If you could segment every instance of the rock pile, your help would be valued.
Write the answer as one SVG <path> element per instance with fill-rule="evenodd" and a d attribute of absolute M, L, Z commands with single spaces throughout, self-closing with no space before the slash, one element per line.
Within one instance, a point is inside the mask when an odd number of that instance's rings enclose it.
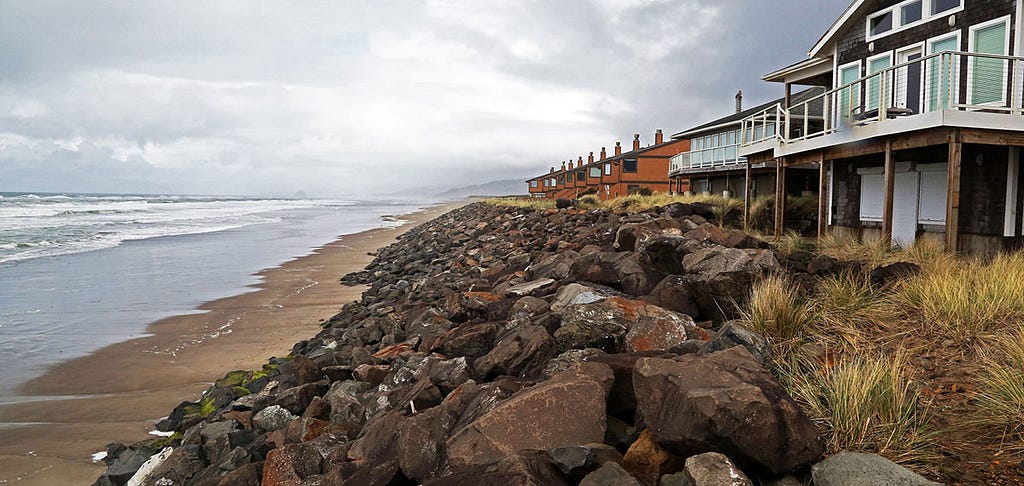
<path fill-rule="evenodd" d="M 572 209 L 540 211 L 472 204 L 416 228 L 379 253 L 367 270 L 343 277 L 343 282 L 370 284 L 360 302 L 346 305 L 316 337 L 296 344 L 288 358 L 272 358 L 264 370 L 228 373 L 197 402 L 182 403 L 156 428 L 176 434 L 162 444 L 111 445 L 107 469 L 96 485 L 149 484 L 244 485 L 559 484 L 752 484 L 795 473 L 806 475 L 823 453 L 823 444 L 814 426 L 762 365 L 768 350 L 762 338 L 733 322 L 753 280 L 763 273 L 780 270 L 779 258 L 761 240 L 708 223 L 711 211 L 700 205 L 678 204 L 630 215 Z"/>

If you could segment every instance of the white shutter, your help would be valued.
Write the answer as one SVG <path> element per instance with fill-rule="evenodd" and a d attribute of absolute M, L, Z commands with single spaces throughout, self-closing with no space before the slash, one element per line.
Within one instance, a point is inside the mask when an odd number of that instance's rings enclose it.
<path fill-rule="evenodd" d="M 881 221 L 883 213 L 883 180 L 884 176 L 881 174 L 862 174 L 861 179 L 860 212 L 860 219 L 863 221 Z"/>
<path fill-rule="evenodd" d="M 946 192 L 947 176 L 945 171 L 926 171 L 920 173 L 921 180 L 920 185 L 919 222 L 923 224 L 944 224 L 946 212 Z"/>

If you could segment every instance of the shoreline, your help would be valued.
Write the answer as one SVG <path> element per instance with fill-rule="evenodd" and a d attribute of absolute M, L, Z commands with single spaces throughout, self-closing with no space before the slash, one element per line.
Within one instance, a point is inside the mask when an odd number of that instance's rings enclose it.
<path fill-rule="evenodd" d="M 112 344 L 86 356 L 54 365 L 43 374 L 18 387 L 20 394 L 39 398 L 34 401 L 20 401 L 0 406 L 0 484 L 91 484 L 106 466 L 89 460 L 109 442 L 130 443 L 146 439 L 154 423 L 181 401 L 195 399 L 216 379 L 231 370 L 260 368 L 270 356 L 287 354 L 296 342 L 313 336 L 320 328 L 318 323 L 337 313 L 343 304 L 359 298 L 365 287 L 340 285 L 339 278 L 348 273 L 361 270 L 374 258 L 367 254 L 393 242 L 397 236 L 467 202 L 437 204 L 415 212 L 393 217 L 407 222 L 393 228 L 378 228 L 342 236 L 306 255 L 255 273 L 262 279 L 251 291 L 202 304 L 190 313 L 161 319 L 150 324 L 142 337 Z"/>

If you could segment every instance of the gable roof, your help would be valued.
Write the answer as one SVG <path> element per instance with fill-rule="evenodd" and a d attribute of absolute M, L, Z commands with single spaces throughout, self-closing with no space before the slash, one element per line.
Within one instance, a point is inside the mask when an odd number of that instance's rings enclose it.
<path fill-rule="evenodd" d="M 821 37 L 808 53 L 811 58 L 818 57 L 823 49 L 828 46 L 838 33 L 844 29 L 844 28 L 868 2 L 865 0 L 855 0 Z"/>
<path fill-rule="evenodd" d="M 760 112 L 773 106 L 784 102 L 786 98 L 782 97 L 772 101 L 723 117 L 675 134 L 670 138 L 677 139 L 688 138 L 693 135 L 719 128 L 723 128 L 735 125 L 739 125 L 741 121 L 749 116 Z M 791 95 L 790 105 L 796 105 L 820 95 L 824 93 L 824 89 L 820 87 L 812 87 Z M 821 107 L 818 107 L 818 113 L 811 113 L 812 116 L 821 116 Z"/>

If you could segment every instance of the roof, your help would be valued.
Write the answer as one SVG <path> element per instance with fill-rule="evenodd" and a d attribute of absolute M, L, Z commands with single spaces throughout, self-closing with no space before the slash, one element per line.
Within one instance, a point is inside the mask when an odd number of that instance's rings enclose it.
<path fill-rule="evenodd" d="M 821 37 L 808 53 L 809 56 L 813 58 L 818 57 L 822 50 L 830 44 L 833 39 L 850 21 L 861 8 L 865 6 L 867 0 L 855 0 Z"/>
<path fill-rule="evenodd" d="M 831 58 L 810 58 L 797 62 L 785 67 L 764 75 L 761 80 L 772 82 L 786 82 L 786 78 L 792 75 L 803 73 L 804 77 L 803 79 L 820 74 L 823 72 L 831 72 L 832 68 Z"/>
<path fill-rule="evenodd" d="M 693 135 L 719 128 L 723 128 L 734 125 L 739 125 L 742 120 L 752 115 L 760 112 L 773 106 L 785 102 L 784 97 L 714 120 L 679 133 L 672 135 L 672 139 L 688 138 Z M 790 106 L 801 103 L 824 93 L 824 89 L 820 87 L 812 87 L 791 95 Z M 818 107 L 818 113 L 811 112 L 811 116 L 821 116 L 821 107 Z"/>

